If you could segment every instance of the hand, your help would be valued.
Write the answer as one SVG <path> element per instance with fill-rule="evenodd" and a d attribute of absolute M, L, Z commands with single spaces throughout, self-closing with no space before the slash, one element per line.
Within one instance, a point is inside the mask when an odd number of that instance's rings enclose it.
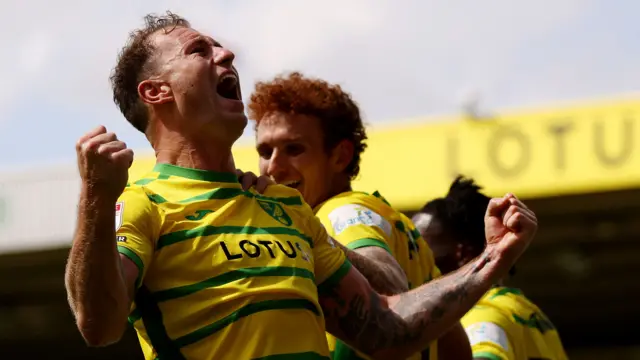
<path fill-rule="evenodd" d="M 243 190 L 247 191 L 249 189 L 253 186 L 255 186 L 255 189 L 258 193 L 263 194 L 267 187 L 276 183 L 270 178 L 266 176 L 262 176 L 258 177 L 254 173 L 250 172 L 243 172 L 239 169 L 237 169 L 236 174 L 241 183 Z"/>
<path fill-rule="evenodd" d="M 506 270 L 510 269 L 526 249 L 531 242 L 537 230 L 537 219 L 535 214 L 523 203 L 512 194 L 508 194 L 504 197 L 491 199 L 485 215 L 485 233 L 489 254 L 497 252 L 503 260 L 507 266 Z"/>
<path fill-rule="evenodd" d="M 76 144 L 77 159 L 80 175 L 84 185 L 91 189 L 94 194 L 98 196 L 103 196 L 110 200 L 116 201 L 124 189 L 128 180 L 128 170 L 133 161 L 133 151 L 127 148 L 125 143 L 118 140 L 114 133 L 108 133 L 104 126 L 99 126 L 86 134 L 79 139 Z"/>

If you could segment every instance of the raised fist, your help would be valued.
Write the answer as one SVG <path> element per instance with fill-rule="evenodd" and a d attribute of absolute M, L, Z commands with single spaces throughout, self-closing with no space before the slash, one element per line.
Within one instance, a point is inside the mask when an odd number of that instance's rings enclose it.
<path fill-rule="evenodd" d="M 99 126 L 86 134 L 79 139 L 76 144 L 77 157 L 79 172 L 84 185 L 91 189 L 95 196 L 103 196 L 115 202 L 124 189 L 128 180 L 128 170 L 133 161 L 133 151 L 127 148 L 125 143 L 118 140 L 116 134 L 107 132 L 105 126 Z"/>
<path fill-rule="evenodd" d="M 487 242 L 487 249 L 498 253 L 505 264 L 507 271 L 523 253 L 534 238 L 538 226 L 536 215 L 523 203 L 512 194 L 508 194 L 504 197 L 491 199 L 485 215 L 485 234 Z"/>

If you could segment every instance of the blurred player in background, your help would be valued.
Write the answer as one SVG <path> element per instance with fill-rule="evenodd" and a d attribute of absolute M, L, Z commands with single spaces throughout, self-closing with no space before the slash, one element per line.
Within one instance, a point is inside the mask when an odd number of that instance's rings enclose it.
<path fill-rule="evenodd" d="M 560 360 L 567 359 L 557 331 L 553 325 L 540 309 L 523 295 L 522 290 L 506 287 L 500 280 L 461 321 L 468 335 L 472 346 L 474 359 L 498 360 L 524 360 L 537 359 Z M 458 177 L 452 184 L 446 197 L 433 200 L 427 203 L 420 212 L 413 216 L 413 220 L 417 228 L 429 244 L 435 255 L 437 264 L 444 274 L 454 271 L 463 266 L 481 253 L 485 247 L 484 214 L 491 199 L 479 191 L 480 187 L 472 180 Z"/>
<path fill-rule="evenodd" d="M 350 259 L 378 292 L 392 296 L 423 284 L 439 276 L 431 251 L 407 217 L 392 208 L 379 193 L 369 194 L 352 190 L 351 182 L 358 174 L 361 155 L 366 147 L 364 142 L 367 138 L 358 107 L 347 93 L 338 86 L 316 79 L 306 78 L 297 72 L 284 77 L 278 77 L 269 82 L 258 83 L 249 103 L 250 118 L 256 121 L 256 145 L 260 158 L 260 172 L 277 182 L 298 190 L 320 219 L 331 236 L 348 249 L 352 250 L 370 260 L 366 262 Z M 432 359 L 471 359 L 470 343 L 458 323 L 440 342 L 434 342 L 423 357 Z M 335 360 L 363 358 L 363 356 L 328 334 L 329 346 Z M 420 353 L 411 358 L 420 359 Z"/>
<path fill-rule="evenodd" d="M 187 21 L 172 13 L 162 16 L 147 16 L 145 28 L 134 31 L 120 55 L 112 76 L 113 97 L 126 119 L 146 136 L 156 152 L 157 165 L 147 177 L 127 185 L 133 154 L 117 136 L 100 126 L 79 139 L 76 146 L 81 183 L 77 225 L 65 275 L 68 299 L 81 333 L 89 345 L 102 346 L 118 341 L 126 329 L 127 316 L 136 329 L 146 359 L 327 359 L 329 355 L 325 333 L 326 329 L 353 346 L 377 358 L 403 358 L 420 351 L 455 324 L 526 249 L 538 228 L 535 215 L 513 196 L 495 199 L 487 216 L 488 233 L 495 235 L 485 254 L 474 263 L 453 274 L 398 296 L 380 296 L 348 261 L 296 190 L 278 185 L 267 188 L 264 195 L 242 190 L 236 175 L 231 148 L 248 123 L 240 97 L 238 75 L 233 65 L 234 55 L 215 40 L 193 29 Z"/>

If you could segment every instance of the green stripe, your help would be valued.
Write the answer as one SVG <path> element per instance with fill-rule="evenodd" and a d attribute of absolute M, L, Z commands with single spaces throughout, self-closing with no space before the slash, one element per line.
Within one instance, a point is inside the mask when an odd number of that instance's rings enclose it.
<path fill-rule="evenodd" d="M 390 203 L 377 191 L 375 191 L 372 195 L 384 202 L 384 203 L 390 207 L 391 207 Z"/>
<path fill-rule="evenodd" d="M 170 175 L 168 174 L 159 174 L 157 179 L 165 180 L 170 178 Z"/>
<path fill-rule="evenodd" d="M 243 190 L 239 188 L 220 188 L 198 195 L 179 201 L 181 203 L 189 203 L 198 201 L 219 200 L 224 200 L 233 198 L 238 196 L 242 196 L 280 203 L 284 205 L 299 206 L 303 203 L 300 196 L 284 197 L 269 197 Z"/>
<path fill-rule="evenodd" d="M 483 358 L 491 360 L 503 360 L 503 358 L 494 354 L 487 352 L 474 352 L 473 354 L 473 358 Z"/>
<path fill-rule="evenodd" d="M 181 348 L 187 346 L 205 338 L 223 329 L 233 323 L 243 318 L 259 312 L 273 310 L 284 310 L 305 309 L 314 313 L 315 315 L 320 316 L 321 314 L 314 303 L 305 299 L 289 299 L 285 300 L 269 300 L 250 304 L 213 323 L 175 340 L 174 343 Z"/>
<path fill-rule="evenodd" d="M 304 352 L 302 353 L 294 353 L 273 355 L 265 356 L 266 357 L 255 358 L 252 360 L 331 360 L 331 358 L 324 356 L 314 352 Z"/>
<path fill-rule="evenodd" d="M 158 240 L 156 250 L 158 250 L 166 246 L 198 237 L 226 234 L 241 235 L 288 235 L 297 237 L 307 242 L 312 249 L 313 243 L 311 238 L 295 229 L 283 227 L 263 227 L 259 228 L 250 226 L 207 226 L 209 225 L 190 229 L 177 231 L 160 236 Z"/>
<path fill-rule="evenodd" d="M 154 203 L 159 204 L 161 204 L 167 202 L 167 201 L 165 198 L 158 194 L 147 194 L 147 197 L 150 198 L 148 199 Z"/>
<path fill-rule="evenodd" d="M 203 181 L 215 182 L 238 183 L 238 178 L 235 173 L 231 173 L 217 172 L 190 168 L 186 168 L 168 164 L 163 164 L 159 163 L 154 166 L 153 171 L 164 175 L 180 177 Z"/>
<path fill-rule="evenodd" d="M 154 178 L 142 178 L 144 179 L 140 179 L 134 182 L 135 185 L 138 185 L 143 186 L 148 184 L 158 179 Z"/>
<path fill-rule="evenodd" d="M 503 287 L 496 291 L 490 298 L 491 299 L 508 294 L 522 295 L 522 291 L 520 289 L 505 287 Z"/>
<path fill-rule="evenodd" d="M 136 279 L 135 286 L 136 289 L 139 288 L 142 279 L 144 268 L 144 264 L 140 257 L 135 253 L 131 250 L 125 247 L 118 245 L 117 249 L 119 253 L 125 256 L 135 263 L 138 269 L 138 275 Z"/>
<path fill-rule="evenodd" d="M 332 275 L 328 277 L 325 281 L 318 285 L 318 291 L 321 293 L 325 293 L 329 291 L 339 284 L 342 279 L 344 278 L 351 268 L 351 264 L 346 258 L 343 263 Z"/>
<path fill-rule="evenodd" d="M 393 255 L 388 245 L 383 241 L 378 239 L 372 238 L 363 238 L 354 241 L 346 245 L 346 247 L 352 250 L 355 250 L 359 248 L 374 246 L 383 248 L 385 250 L 390 254 Z"/>
<path fill-rule="evenodd" d="M 298 277 L 314 280 L 314 274 L 310 271 L 305 269 L 292 267 L 257 267 L 255 268 L 248 268 L 231 271 L 198 283 L 156 292 L 152 294 L 155 301 L 160 302 L 182 297 L 189 295 L 204 289 L 220 286 L 242 279 L 253 277 L 277 276 Z"/>
<path fill-rule="evenodd" d="M 133 325 L 136 321 L 140 320 L 142 316 L 138 308 L 136 308 L 129 314 L 128 319 L 129 323 Z"/>
<path fill-rule="evenodd" d="M 179 203 L 189 203 L 198 201 L 217 200 L 230 199 L 240 195 L 245 192 L 239 188 L 219 188 L 214 190 L 179 201 Z"/>
<path fill-rule="evenodd" d="M 356 351 L 351 348 L 342 341 L 336 338 L 335 349 L 332 355 L 332 360 L 363 360 L 365 359 L 357 355 Z"/>
<path fill-rule="evenodd" d="M 157 357 L 161 359 L 186 360 L 169 336 L 164 325 L 161 311 L 157 304 L 153 299 L 150 292 L 147 287 L 143 285 L 136 291 L 135 303 L 141 314 L 144 326 L 152 346 L 157 352 Z"/>

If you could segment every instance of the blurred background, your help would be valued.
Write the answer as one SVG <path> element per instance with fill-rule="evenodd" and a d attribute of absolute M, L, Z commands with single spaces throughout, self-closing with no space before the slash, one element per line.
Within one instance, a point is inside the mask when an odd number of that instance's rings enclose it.
<path fill-rule="evenodd" d="M 640 50 L 638 17 L 640 2 L 595 0 L 515 1 L 306 0 L 112 1 L 97 2 L 30 0 L 4 3 L 0 30 L 6 53 L 0 60 L 0 231 L 0 359 L 140 359 L 139 345 L 132 330 L 120 344 L 101 349 L 87 349 L 76 329 L 66 301 L 63 273 L 74 227 L 79 186 L 74 149 L 76 138 L 101 123 L 138 151 L 130 177 L 138 177 L 153 166 L 153 156 L 143 136 L 126 123 L 111 101 L 108 77 L 120 47 L 145 14 L 169 9 L 182 15 L 235 52 L 246 99 L 255 82 L 292 69 L 344 85 L 360 105 L 370 128 L 369 148 L 364 155 L 361 174 L 354 185 L 357 190 L 379 191 L 397 208 L 410 214 L 430 199 L 445 194 L 452 179 L 458 172 L 475 178 L 491 196 L 511 191 L 525 199 L 537 213 L 541 224 L 537 239 L 521 261 L 512 282 L 547 313 L 558 329 L 571 359 L 640 359 L 638 258 L 640 253 Z M 234 151 L 238 168 L 257 171 L 251 125 Z"/>

